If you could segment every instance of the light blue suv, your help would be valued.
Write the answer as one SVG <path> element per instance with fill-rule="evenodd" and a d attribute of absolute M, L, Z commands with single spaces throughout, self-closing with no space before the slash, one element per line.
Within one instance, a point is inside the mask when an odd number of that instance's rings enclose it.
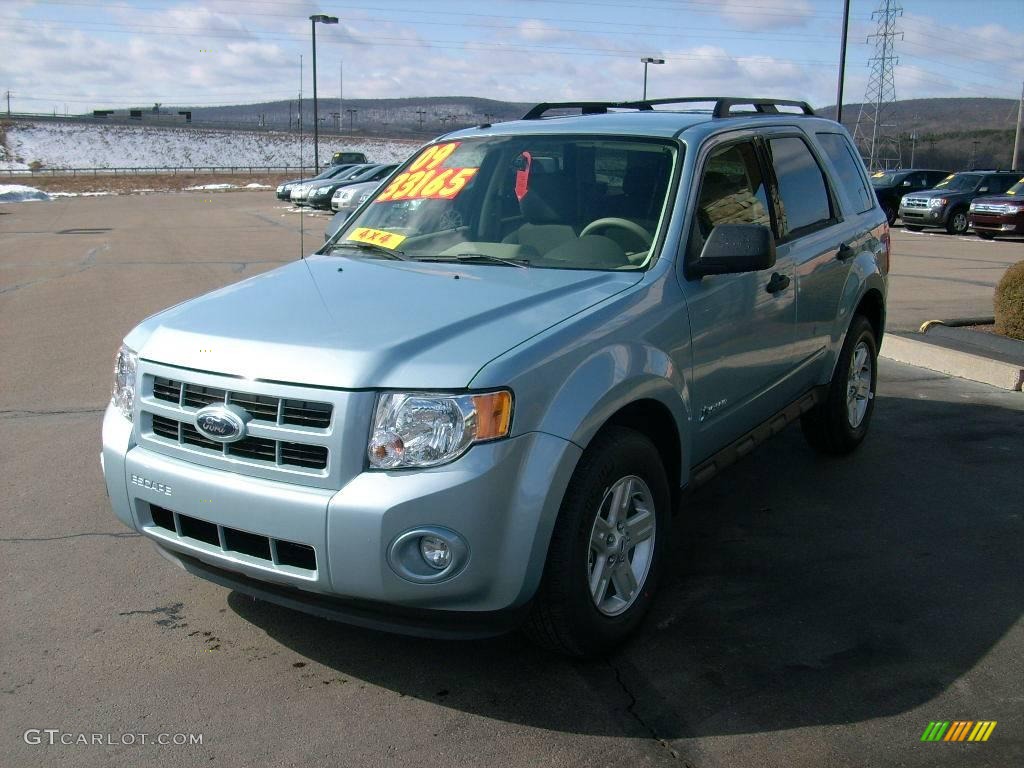
<path fill-rule="evenodd" d="M 452 132 L 420 150 L 315 255 L 170 308 L 133 328 L 117 355 L 113 398 L 103 423 L 103 467 L 114 512 L 183 569 L 241 592 L 354 624 L 436 637 L 478 637 L 522 626 L 539 642 L 572 655 L 601 654 L 634 630 L 650 606 L 666 562 L 674 513 L 686 514 L 685 494 L 798 418 L 811 445 L 830 454 L 849 453 L 864 439 L 872 416 L 877 352 L 884 328 L 889 248 L 888 227 L 847 133 L 800 102 L 686 98 L 628 103 L 541 104 L 519 121 Z"/>

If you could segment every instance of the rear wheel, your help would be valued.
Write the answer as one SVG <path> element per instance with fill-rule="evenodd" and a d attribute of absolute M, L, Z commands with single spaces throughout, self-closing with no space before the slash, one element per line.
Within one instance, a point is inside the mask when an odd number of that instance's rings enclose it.
<path fill-rule="evenodd" d="M 946 225 L 946 229 L 949 234 L 962 235 L 967 231 L 969 224 L 967 213 L 964 209 L 957 209 L 952 212 L 947 221 Z"/>
<path fill-rule="evenodd" d="M 802 417 L 801 424 L 804 435 L 812 447 L 824 453 L 839 455 L 855 450 L 866 436 L 873 412 L 877 375 L 877 344 L 872 326 L 863 315 L 856 315 L 852 321 L 824 400 Z"/>
<path fill-rule="evenodd" d="M 647 437 L 633 430 L 614 426 L 603 429 L 586 450 L 570 482 L 552 536 L 542 581 L 524 630 L 537 644 L 573 656 L 602 655 L 626 638 L 638 625 L 651 605 L 668 539 L 670 495 L 667 478 L 657 449 Z"/>
<path fill-rule="evenodd" d="M 889 226 L 894 226 L 897 216 L 897 212 L 895 208 L 891 205 L 887 205 L 883 207 L 883 212 L 885 213 Z"/>

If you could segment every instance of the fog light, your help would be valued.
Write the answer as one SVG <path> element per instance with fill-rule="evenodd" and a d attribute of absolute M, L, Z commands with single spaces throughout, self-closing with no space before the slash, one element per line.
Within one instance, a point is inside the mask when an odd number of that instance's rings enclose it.
<path fill-rule="evenodd" d="M 435 536 L 423 536 L 420 541 L 420 551 L 421 555 L 428 565 L 438 570 L 442 570 L 448 567 L 452 560 L 452 554 L 447 542 L 439 537 Z"/>

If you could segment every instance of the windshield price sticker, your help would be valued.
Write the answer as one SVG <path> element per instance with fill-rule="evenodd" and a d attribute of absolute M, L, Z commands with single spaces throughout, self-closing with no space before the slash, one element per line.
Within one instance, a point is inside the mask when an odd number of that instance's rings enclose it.
<path fill-rule="evenodd" d="M 382 193 L 375 199 L 374 203 L 419 199 L 451 199 L 457 196 L 479 169 L 475 168 L 441 168 L 442 164 L 450 157 L 459 146 L 461 142 L 449 142 L 431 146 L 422 151 L 403 173 L 396 177 Z"/>
<path fill-rule="evenodd" d="M 406 239 L 405 235 L 364 227 L 357 228 L 346 237 L 346 241 L 352 241 L 379 245 L 391 249 L 395 249 Z"/>

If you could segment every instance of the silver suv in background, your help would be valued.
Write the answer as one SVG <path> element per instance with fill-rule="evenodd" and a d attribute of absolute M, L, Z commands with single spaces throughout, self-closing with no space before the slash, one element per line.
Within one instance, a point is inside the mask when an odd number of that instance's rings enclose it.
<path fill-rule="evenodd" d="M 574 655 L 602 654 L 629 635 L 648 611 L 667 563 L 674 515 L 687 513 L 684 491 L 700 485 L 791 422 L 799 422 L 811 446 L 830 455 L 850 453 L 865 439 L 872 417 L 890 257 L 888 226 L 846 130 L 799 102 L 720 98 L 695 112 L 699 99 L 537 105 L 521 120 L 457 131 L 428 144 L 372 195 L 315 255 L 161 311 L 130 330 L 116 356 L 114 394 L 103 420 L 102 463 L 113 512 L 181 568 L 234 590 L 358 625 L 439 637 L 477 637 L 521 626 L 543 645 Z"/>

